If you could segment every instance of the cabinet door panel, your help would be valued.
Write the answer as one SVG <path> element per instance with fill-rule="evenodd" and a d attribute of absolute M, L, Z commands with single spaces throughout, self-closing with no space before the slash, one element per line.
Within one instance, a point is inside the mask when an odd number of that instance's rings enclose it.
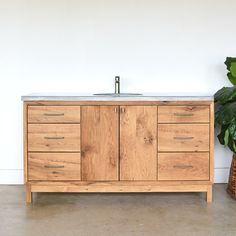
<path fill-rule="evenodd" d="M 121 106 L 120 123 L 120 180 L 156 180 L 157 176 L 157 106 Z"/>
<path fill-rule="evenodd" d="M 82 135 L 81 133 L 82 157 L 82 180 L 87 181 L 99 181 L 118 180 L 118 159 L 119 151 L 118 147 L 119 139 L 118 141 L 119 135 L 118 134 L 119 130 L 118 123 L 119 125 L 118 114 L 119 114 L 117 106 L 82 106 L 81 123 L 81 127 Z"/>

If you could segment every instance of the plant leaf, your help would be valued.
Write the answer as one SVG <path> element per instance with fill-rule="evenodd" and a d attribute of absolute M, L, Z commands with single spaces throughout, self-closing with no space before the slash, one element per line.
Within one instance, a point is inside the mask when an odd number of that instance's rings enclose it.
<path fill-rule="evenodd" d="M 234 151 L 232 152 L 236 153 L 236 145 L 234 140 L 233 143 L 233 149 Z"/>
<path fill-rule="evenodd" d="M 217 124 L 222 125 L 226 125 L 230 124 L 234 119 L 235 121 L 236 113 L 236 102 L 231 102 L 233 103 L 229 103 L 222 106 L 220 108 L 215 114 L 215 120 Z"/>
<path fill-rule="evenodd" d="M 230 67 L 230 71 L 235 80 L 236 80 L 236 62 L 232 62 Z"/>
<path fill-rule="evenodd" d="M 228 128 L 225 132 L 224 140 L 224 144 L 227 146 L 229 142 L 229 131 Z"/>
<path fill-rule="evenodd" d="M 231 57 L 227 57 L 225 63 L 226 67 L 227 65 L 227 70 L 230 71 L 231 64 L 232 62 L 236 62 L 236 58 Z"/>
<path fill-rule="evenodd" d="M 229 141 L 228 146 L 233 153 L 236 153 L 236 147 L 235 149 L 236 145 L 235 140 L 231 139 L 229 139 Z"/>
<path fill-rule="evenodd" d="M 229 133 L 231 138 L 235 140 L 236 140 L 236 120 L 234 119 L 230 124 L 228 128 Z"/>
<path fill-rule="evenodd" d="M 214 96 L 215 102 L 219 102 L 220 104 L 224 104 L 228 102 L 236 100 L 236 86 L 232 86 L 234 87 L 224 87 L 217 91 Z"/>
<path fill-rule="evenodd" d="M 236 77 L 233 76 L 231 72 L 229 72 L 228 74 L 227 72 L 227 76 L 230 81 L 233 85 L 236 85 Z"/>
<path fill-rule="evenodd" d="M 225 132 L 228 128 L 228 125 L 222 125 L 221 127 L 221 131 L 218 135 L 218 137 L 217 135 L 219 141 L 222 145 L 226 145 L 225 144 L 224 140 Z"/>

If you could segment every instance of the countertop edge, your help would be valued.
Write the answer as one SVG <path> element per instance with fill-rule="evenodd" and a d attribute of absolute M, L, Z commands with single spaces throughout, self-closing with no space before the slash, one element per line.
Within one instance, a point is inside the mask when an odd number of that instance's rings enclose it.
<path fill-rule="evenodd" d="M 108 101 L 113 101 L 117 102 L 122 101 L 120 102 L 129 101 L 210 101 L 214 101 L 214 97 L 212 96 L 147 96 L 127 97 L 113 97 L 83 96 L 22 96 L 21 99 L 23 102 L 27 102 L 42 101 L 42 102 L 49 101 L 89 101 L 93 102 L 96 101 L 103 101 L 101 102 Z"/>

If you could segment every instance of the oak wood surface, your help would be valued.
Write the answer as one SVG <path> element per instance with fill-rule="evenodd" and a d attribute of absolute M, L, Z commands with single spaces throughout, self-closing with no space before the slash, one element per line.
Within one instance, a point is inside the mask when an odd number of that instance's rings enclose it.
<path fill-rule="evenodd" d="M 148 183 L 144 183 L 143 185 L 137 185 L 133 184 L 137 181 L 133 181 L 129 184 L 125 184 L 121 185 L 117 184 L 112 184 L 106 185 L 97 183 L 96 185 L 86 185 L 74 184 L 71 182 L 67 182 L 69 183 L 64 185 L 60 184 L 54 182 L 53 184 L 49 185 L 47 183 L 43 182 L 39 184 L 37 183 L 31 182 L 31 191 L 34 192 L 207 192 L 209 188 L 207 187 L 210 185 L 204 183 L 200 184 L 190 183 L 182 185 L 183 184 L 172 184 L 154 185 L 148 185 Z"/>
<path fill-rule="evenodd" d="M 156 180 L 157 176 L 157 111 L 157 106 L 121 106 L 120 125 L 120 180 Z"/>
<path fill-rule="evenodd" d="M 28 106 L 25 102 L 23 105 L 23 145 L 24 149 L 23 147 L 24 167 L 24 184 L 26 184 L 28 180 L 28 149 L 28 124 L 27 120 L 28 114 Z"/>
<path fill-rule="evenodd" d="M 80 106 L 28 106 L 28 122 L 31 123 L 79 123 L 80 121 Z"/>
<path fill-rule="evenodd" d="M 209 151 L 209 124 L 159 124 L 158 127 L 158 151 L 161 152 L 175 152 L 181 151 L 179 152 L 188 151 Z"/>
<path fill-rule="evenodd" d="M 158 109 L 158 122 L 161 123 L 194 123 L 209 122 L 209 106 L 159 106 Z"/>
<path fill-rule="evenodd" d="M 210 108 L 210 137 L 209 136 L 210 142 L 210 179 L 213 184 L 214 182 L 214 137 L 215 139 L 214 132 L 214 116 L 215 118 L 214 109 L 214 103 L 211 103 Z"/>
<path fill-rule="evenodd" d="M 80 124 L 28 124 L 28 152 L 35 152 L 42 151 L 47 152 L 54 151 L 61 152 L 59 151 L 68 152 L 76 152 L 80 151 Z"/>
<path fill-rule="evenodd" d="M 32 192 L 207 192 L 207 202 L 212 202 L 212 186 L 214 179 L 214 103 L 210 101 L 113 101 L 109 102 L 105 101 L 38 101 L 34 102 L 24 102 L 24 177 L 26 185 L 26 197 L 27 202 L 32 202 Z M 89 126 L 82 132 L 79 128 L 79 124 L 71 124 L 83 122 L 83 118 L 81 113 L 81 118 L 76 115 L 76 121 L 71 118 L 59 120 L 66 114 L 62 110 L 66 111 L 72 107 L 79 111 L 79 107 L 88 107 L 88 105 L 94 107 L 108 107 L 112 108 L 136 106 L 155 107 L 158 105 L 158 120 L 156 116 L 156 123 L 153 127 L 158 124 L 159 128 L 154 129 L 158 130 L 159 142 L 164 149 L 159 149 L 159 155 L 167 155 L 184 152 L 184 156 L 196 154 L 201 155 L 208 151 L 208 180 L 189 180 L 189 177 L 184 180 L 152 180 L 142 179 L 134 181 L 131 177 L 129 181 L 119 181 L 119 171 L 121 172 L 122 168 L 119 169 L 119 123 L 119 112 L 116 113 L 117 126 L 113 125 L 114 117 L 108 115 L 109 119 L 97 123 L 110 126 L 109 130 L 104 129 L 101 140 L 105 143 L 109 143 L 110 133 L 117 137 L 117 141 L 112 141 L 113 144 L 109 145 L 113 151 L 112 145 L 117 142 L 115 158 L 117 167 L 113 173 L 109 166 L 107 175 L 106 163 L 103 167 L 98 160 L 97 166 L 91 158 L 89 163 L 97 173 L 95 177 L 91 171 L 90 174 L 93 179 L 75 180 L 70 179 L 66 180 L 58 179 L 52 180 L 52 178 L 38 181 L 29 179 L 29 171 L 30 167 L 29 163 L 30 155 L 39 155 L 61 154 L 61 162 L 67 162 L 65 156 L 71 154 L 80 155 L 80 153 L 70 153 L 80 151 L 80 134 L 89 131 L 91 135 L 93 132 L 98 139 L 91 139 L 92 147 L 101 136 L 96 134 L 99 130 Z M 69 137 L 63 145 L 63 139 L 45 139 L 48 143 L 41 143 L 44 134 L 55 135 L 60 138 L 62 134 L 67 133 Z M 40 166 L 53 166 L 47 164 L 47 158 L 39 160 L 37 158 L 33 160 L 36 169 Z M 198 163 L 197 161 L 198 170 L 191 174 L 187 171 L 186 177 L 189 173 L 192 178 L 197 173 L 203 173 L 204 167 L 200 166 L 201 156 Z M 109 156 L 107 151 L 95 151 L 94 155 L 103 156 L 100 160 L 102 162 L 104 157 Z M 42 120 L 38 117 L 48 112 L 49 120 Z M 29 119 L 28 107 L 36 107 L 32 109 L 33 115 Z M 51 129 L 39 129 L 48 124 L 55 127 Z M 66 125 L 66 122 L 75 127 L 66 128 L 59 125 Z M 152 142 L 152 139 L 146 137 L 145 142 Z M 184 166 L 191 166 L 191 162 L 190 164 L 179 165 L 180 169 Z M 93 123 L 101 118 L 91 118 Z M 69 143 L 69 139 L 77 141 L 73 144 Z M 114 126 L 117 130 L 117 135 L 113 133 Z M 180 139 L 169 139 L 171 135 Z M 193 137 L 193 139 L 181 139 L 184 137 Z M 141 173 L 146 173 L 142 171 L 135 175 L 139 177 Z M 55 163 L 55 156 L 50 163 Z M 154 167 L 158 168 L 157 159 Z M 30 147 L 35 147 L 37 148 L 30 151 Z M 83 160 L 81 160 L 81 164 L 75 165 L 81 167 Z M 65 163 L 58 165 L 66 167 Z M 168 125 L 168 130 L 167 128 L 161 125 Z M 28 120 L 33 123 L 28 125 Z M 75 115 L 69 112 L 71 117 Z M 38 128 L 32 127 L 32 125 L 36 125 Z M 172 125 L 177 126 L 174 130 Z M 114 163 L 112 157 L 110 162 Z M 80 175 L 81 171 L 75 173 Z M 171 116 L 177 113 L 174 118 Z M 131 163 L 134 160 L 127 160 Z M 55 168 L 57 171 L 62 168 Z M 209 114 L 207 119 L 207 109 Z M 187 123 L 197 123 L 195 124 L 185 124 Z M 85 149 L 85 154 L 89 149 Z M 139 166 L 135 164 L 133 168 Z M 127 172 L 132 175 L 132 171 Z M 210 124 L 201 124 L 199 123 L 209 123 Z M 164 163 L 168 162 L 165 158 Z M 120 113 L 121 116 L 126 113 Z M 192 136 L 189 134 L 197 134 Z M 168 147 L 173 146 L 169 150 Z"/>
<path fill-rule="evenodd" d="M 80 153 L 29 153 L 28 157 L 29 165 L 29 180 L 79 180 L 81 179 L 80 174 Z"/>
<path fill-rule="evenodd" d="M 209 170 L 209 153 L 159 153 L 158 156 L 158 180 L 209 180 L 210 175 Z"/>
<path fill-rule="evenodd" d="M 82 143 L 81 141 L 82 153 L 82 180 L 95 180 L 99 181 L 106 180 L 119 180 L 119 133 L 119 122 L 118 117 L 119 111 L 117 106 L 82 106 L 81 123 L 82 121 L 81 129 Z"/>

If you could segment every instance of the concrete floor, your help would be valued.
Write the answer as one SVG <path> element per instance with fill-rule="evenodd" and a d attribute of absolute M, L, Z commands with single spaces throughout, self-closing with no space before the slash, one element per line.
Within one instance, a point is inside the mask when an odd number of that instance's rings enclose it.
<path fill-rule="evenodd" d="M 119 235 L 126 236 L 138 236 L 143 235 L 167 236 L 182 235 L 193 236 L 197 235 L 204 236 L 236 236 L 236 201 L 230 198 L 225 191 L 226 185 L 217 183 L 214 187 L 214 200 L 212 204 L 205 203 L 205 194 L 201 193 L 179 193 L 119 194 L 80 194 L 42 193 L 34 194 L 34 203 L 27 206 L 24 201 L 25 197 L 23 186 L 12 186 L 0 185 L 0 235 L 3 236 L 49 236 L 69 236 L 73 235 L 80 236 L 114 236 Z"/>

